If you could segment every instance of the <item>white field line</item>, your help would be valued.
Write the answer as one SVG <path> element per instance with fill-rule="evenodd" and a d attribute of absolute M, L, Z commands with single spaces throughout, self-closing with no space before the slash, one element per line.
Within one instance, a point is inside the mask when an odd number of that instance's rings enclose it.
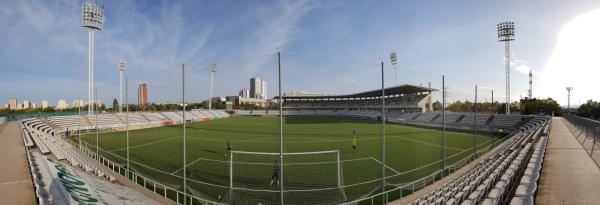
<path fill-rule="evenodd" d="M 422 166 L 393 175 L 387 176 L 385 178 L 389 178 L 394 177 L 415 171 L 432 165 L 433 164 L 441 162 L 441 160 L 438 161 Z M 152 170 L 172 176 L 178 178 L 183 178 L 180 176 L 176 175 L 166 172 L 132 160 L 129 160 L 134 163 Z M 375 179 L 373 180 L 365 181 L 343 186 L 344 188 L 357 186 L 359 185 L 371 183 L 382 180 L 380 179 Z M 211 186 L 225 188 L 230 188 L 227 186 L 220 185 L 189 179 L 187 179 L 190 181 Z M 118 158 L 125 159 L 125 158 L 106 151 L 106 150 L 99 149 L 112 155 L 113 155 Z M 268 190 L 258 190 L 250 189 L 236 188 L 234 189 L 239 189 L 251 191 L 270 191 Z M 368 158 L 358 158 L 360 159 L 346 160 L 342 162 L 361 160 L 366 159 L 370 159 Z M 448 157 L 449 158 L 453 157 L 463 152 L 468 150 L 468 149 L 455 154 Z M 326 189 L 321 189 L 323 190 L 328 189 L 330 188 L 324 188 Z"/>
<path fill-rule="evenodd" d="M 372 157 L 369 158 L 375 161 L 380 164 L 384 165 L 384 167 L 388 168 L 395 172 L 397 173 L 395 174 L 397 174 L 401 173 L 391 167 L 382 163 L 382 162 Z"/>
<path fill-rule="evenodd" d="M 130 146 L 129 149 L 142 147 L 147 145 L 151 145 L 166 141 L 173 139 L 181 136 L 172 136 L 174 137 L 170 137 L 159 140 L 146 143 L 133 146 Z M 128 148 L 126 147 L 122 148 L 121 148 L 110 150 L 108 151 L 120 151 L 125 150 Z"/>
<path fill-rule="evenodd" d="M 314 143 L 321 142 L 328 142 L 345 141 L 349 141 L 352 139 L 329 139 L 311 138 L 315 140 L 286 140 L 286 142 L 316 142 Z M 244 140 L 236 141 L 234 142 L 238 143 L 242 143 L 246 142 L 249 143 L 254 142 L 252 143 L 261 142 L 278 142 L 278 139 L 270 138 L 252 138 Z M 431 143 L 426 142 L 410 138 L 404 138 L 400 136 L 391 135 L 387 137 L 403 140 L 423 144 L 441 148 L 442 146 Z M 129 148 L 137 148 L 142 147 L 148 145 L 152 145 L 161 142 L 170 140 L 178 136 L 176 136 L 156 141 L 138 145 Z M 213 141 L 226 142 L 226 139 L 211 139 L 209 138 L 205 139 L 201 139 L 193 137 L 186 137 L 192 140 L 202 140 Z M 446 149 L 450 149 L 458 151 L 463 151 L 464 149 L 453 147 L 446 146 Z M 381 139 L 378 137 L 364 137 L 358 139 Z M 111 150 L 109 151 L 119 151 L 127 149 L 125 148 L 120 148 Z M 263 140 L 265 139 L 273 139 L 271 140 Z"/>
<path fill-rule="evenodd" d="M 297 163 L 287 163 L 284 165 L 309 165 L 328 164 L 337 163 L 337 161 L 325 161 L 323 162 L 307 162 L 301 163 L 303 162 Z M 199 161 L 208 161 L 224 163 L 230 163 L 230 161 L 223 160 L 219 160 L 203 158 L 197 158 L 197 159 L 187 165 L 186 168 L 193 165 L 194 164 Z M 261 163 L 241 162 L 233 162 L 236 164 L 240 164 L 259 165 L 266 165 L 271 166 L 274 164 L 270 163 Z M 354 161 L 364 160 L 371 159 L 366 157 L 365 158 L 361 158 L 346 160 L 341 160 L 340 162 L 342 163 Z M 182 170 L 184 168 L 179 168 L 170 174 L 174 174 Z"/>
<path fill-rule="evenodd" d="M 422 144 L 428 145 L 440 148 L 443 146 L 435 144 L 421 141 L 413 139 L 409 139 L 403 138 L 399 136 L 390 135 L 390 137 L 391 137 L 402 140 L 409 141 Z M 446 146 L 446 149 L 450 149 L 458 151 L 462 151 L 466 149 L 462 149 L 454 147 Z"/>

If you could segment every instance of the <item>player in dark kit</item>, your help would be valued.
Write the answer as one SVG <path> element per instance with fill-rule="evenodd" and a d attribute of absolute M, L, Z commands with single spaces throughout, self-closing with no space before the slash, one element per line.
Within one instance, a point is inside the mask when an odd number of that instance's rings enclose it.
<path fill-rule="evenodd" d="M 280 181 L 280 166 L 277 160 L 275 160 L 274 163 L 272 178 L 271 177 L 270 185 L 272 186 L 274 181 L 276 181 L 278 187 L 279 187 Z"/>
<path fill-rule="evenodd" d="M 232 149 L 230 144 L 229 139 L 228 139 L 225 146 L 226 150 L 225 155 L 226 158 L 231 152 L 231 148 Z"/>

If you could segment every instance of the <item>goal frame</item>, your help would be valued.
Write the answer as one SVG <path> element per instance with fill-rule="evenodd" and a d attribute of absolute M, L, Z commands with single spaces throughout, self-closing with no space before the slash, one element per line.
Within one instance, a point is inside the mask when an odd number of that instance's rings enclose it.
<path fill-rule="evenodd" d="M 330 154 L 335 154 L 336 156 L 337 188 L 343 188 L 342 179 L 340 152 L 339 150 L 318 151 L 310 152 L 286 152 L 282 153 L 278 152 L 257 152 L 239 151 L 235 151 L 231 150 L 229 154 L 229 186 L 230 190 L 234 190 L 233 183 L 233 159 L 236 154 L 259 155 L 264 155 L 281 156 L 279 155 L 288 156 L 307 155 Z M 278 180 L 280 180 L 283 188 L 283 177 Z"/>

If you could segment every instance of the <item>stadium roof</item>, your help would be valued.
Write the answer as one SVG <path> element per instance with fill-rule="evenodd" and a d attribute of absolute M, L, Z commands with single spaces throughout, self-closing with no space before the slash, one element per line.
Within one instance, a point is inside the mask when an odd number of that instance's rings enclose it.
<path fill-rule="evenodd" d="M 351 98 L 374 97 L 380 97 L 382 89 L 377 89 L 353 94 L 339 95 L 333 95 L 311 96 L 284 96 L 283 99 L 309 99 L 332 98 Z M 385 88 L 385 96 L 404 94 L 411 94 L 423 92 L 439 91 L 436 89 L 419 86 L 404 84 L 406 85 L 402 85 Z M 276 95 L 275 99 L 279 98 Z"/>

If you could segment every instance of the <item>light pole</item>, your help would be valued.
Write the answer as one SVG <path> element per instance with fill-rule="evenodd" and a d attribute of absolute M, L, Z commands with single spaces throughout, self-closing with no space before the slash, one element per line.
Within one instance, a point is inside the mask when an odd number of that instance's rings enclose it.
<path fill-rule="evenodd" d="M 566 87 L 566 89 L 568 93 L 568 100 L 567 109 L 567 113 L 570 109 L 570 93 L 572 89 L 573 91 L 573 87 Z"/>
<path fill-rule="evenodd" d="M 119 63 L 120 78 L 119 79 L 119 113 L 122 113 L 123 97 L 123 91 L 122 93 L 123 87 L 123 74 L 126 68 L 126 61 L 123 59 L 121 59 Z"/>
<path fill-rule="evenodd" d="M 510 46 L 509 42 L 515 40 L 514 26 L 514 22 L 501 22 L 497 25 L 498 37 L 498 38 L 500 42 L 505 42 L 505 59 L 506 79 L 506 115 L 510 115 Z"/>
<path fill-rule="evenodd" d="M 92 114 L 94 111 L 94 107 L 89 103 L 96 103 L 93 96 L 94 80 L 94 70 L 93 66 L 94 60 L 94 34 L 95 30 L 101 30 L 103 27 L 103 23 L 104 19 L 103 15 L 104 11 L 104 6 L 100 4 L 96 3 L 84 3 L 82 6 L 82 19 L 83 27 L 88 28 L 88 114 Z"/>
<path fill-rule="evenodd" d="M 213 61 L 211 64 L 211 79 L 210 83 L 209 98 L 209 110 L 213 109 L 212 108 L 212 103 L 213 91 L 214 75 L 216 71 L 218 61 L 214 60 Z"/>
<path fill-rule="evenodd" d="M 390 61 L 394 69 L 394 80 L 395 86 L 398 85 L 397 77 L 398 73 L 397 68 L 397 54 L 395 50 L 394 49 L 390 55 Z"/>

